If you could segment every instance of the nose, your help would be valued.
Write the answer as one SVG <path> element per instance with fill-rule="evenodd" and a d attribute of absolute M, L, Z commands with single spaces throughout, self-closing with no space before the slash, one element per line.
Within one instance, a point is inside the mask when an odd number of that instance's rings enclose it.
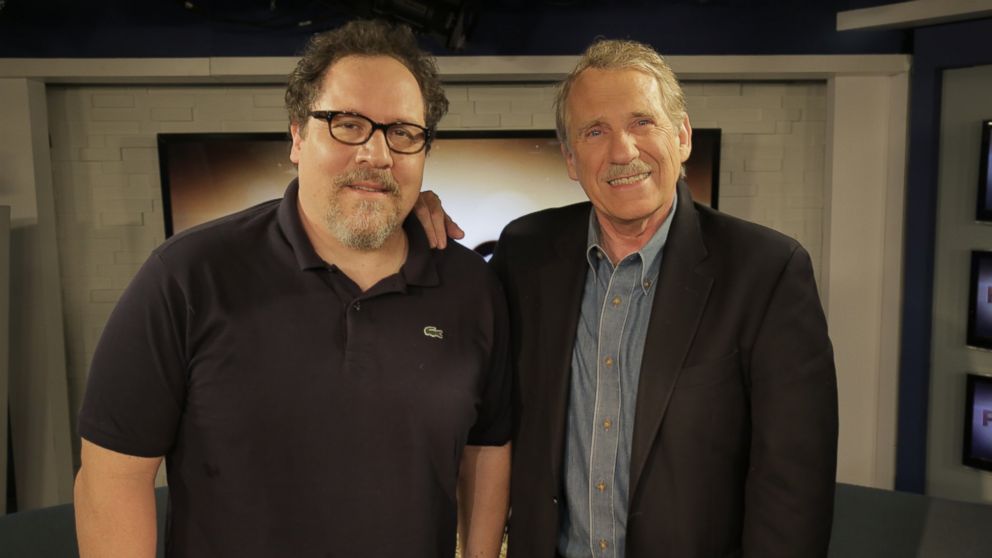
<path fill-rule="evenodd" d="M 620 131 L 614 134 L 610 139 L 609 154 L 611 162 L 617 164 L 627 164 L 638 156 L 639 152 L 634 137 L 625 131 Z"/>
<path fill-rule="evenodd" d="M 385 138 L 385 132 L 382 130 L 375 130 L 369 140 L 365 143 L 359 146 L 357 153 L 357 162 L 368 164 L 374 168 L 389 168 L 392 164 L 392 153 L 389 148 Z"/>

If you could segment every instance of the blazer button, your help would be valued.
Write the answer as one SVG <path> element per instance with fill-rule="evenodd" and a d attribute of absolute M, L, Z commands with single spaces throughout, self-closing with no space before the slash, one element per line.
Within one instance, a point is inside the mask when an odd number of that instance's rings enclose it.
<path fill-rule="evenodd" d="M 552 503 L 555 505 L 559 504 L 558 503 L 558 501 L 557 497 L 553 497 L 552 499 Z"/>

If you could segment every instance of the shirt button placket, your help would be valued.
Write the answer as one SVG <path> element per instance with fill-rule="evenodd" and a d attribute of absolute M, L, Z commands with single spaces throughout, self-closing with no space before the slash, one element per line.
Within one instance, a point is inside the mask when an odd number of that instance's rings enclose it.
<path fill-rule="evenodd" d="M 594 553 L 599 556 L 612 556 L 612 540 L 614 529 L 614 490 L 610 483 L 616 464 L 616 454 L 619 442 L 619 429 L 613 428 L 613 417 L 617 417 L 620 409 L 620 385 L 619 354 L 614 352 L 621 344 L 626 313 L 625 298 L 621 296 L 622 286 L 631 279 L 623 277 L 629 269 L 618 267 L 613 270 L 612 278 L 607 289 L 600 322 L 601 335 L 598 348 L 600 363 L 597 381 L 598 404 L 595 411 L 595 424 L 602 425 L 602 429 L 595 429 L 590 476 L 594 480 L 590 492 L 591 519 L 590 532 Z"/>

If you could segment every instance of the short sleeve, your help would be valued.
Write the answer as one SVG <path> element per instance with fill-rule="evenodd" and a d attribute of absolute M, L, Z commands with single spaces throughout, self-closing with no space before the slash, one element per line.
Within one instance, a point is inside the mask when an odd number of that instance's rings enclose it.
<path fill-rule="evenodd" d="M 96 348 L 78 421 L 80 436 L 102 447 L 124 454 L 146 457 L 164 456 L 173 444 L 184 404 L 187 373 L 187 333 L 188 311 L 187 298 L 156 252 L 142 266 L 112 312 Z"/>
<path fill-rule="evenodd" d="M 481 403 L 476 423 L 469 432 L 467 445 L 498 446 L 507 443 L 510 439 L 512 422 L 511 401 L 511 392 L 512 374 L 510 369 L 509 346 L 509 323 L 505 295 L 496 278 L 492 276 L 492 286 L 490 290 L 492 294 L 493 342 L 490 355 L 490 366 L 483 385 Z"/>

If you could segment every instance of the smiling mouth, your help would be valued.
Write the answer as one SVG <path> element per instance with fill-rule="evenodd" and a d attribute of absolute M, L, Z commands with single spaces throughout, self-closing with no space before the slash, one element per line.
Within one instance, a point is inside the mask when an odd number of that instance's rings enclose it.
<path fill-rule="evenodd" d="M 632 184 L 639 182 L 646 179 L 650 176 L 650 172 L 643 173 L 612 179 L 607 181 L 608 184 L 612 186 L 618 186 Z"/>

